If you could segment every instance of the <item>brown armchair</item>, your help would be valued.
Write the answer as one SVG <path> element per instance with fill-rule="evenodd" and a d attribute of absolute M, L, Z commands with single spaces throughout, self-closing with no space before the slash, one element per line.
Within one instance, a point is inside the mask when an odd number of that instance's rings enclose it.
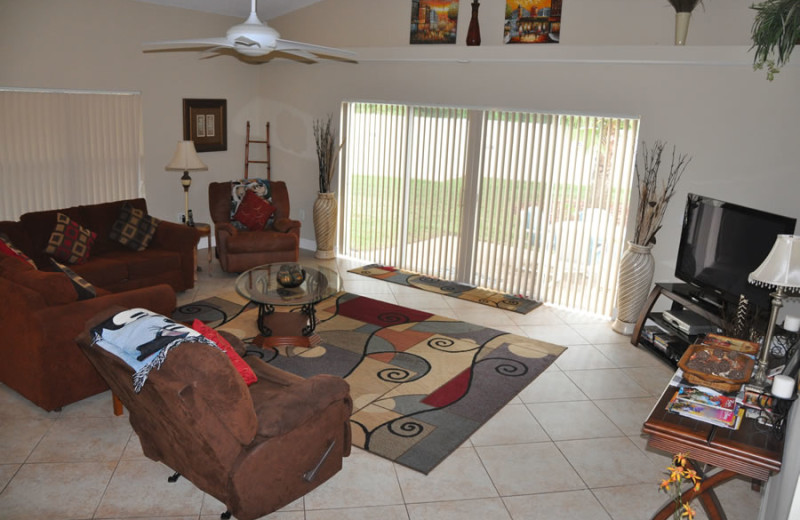
<path fill-rule="evenodd" d="M 341 469 L 343 457 L 349 455 L 351 446 L 349 419 L 352 408 L 348 384 L 341 378 L 325 375 L 304 379 L 266 364 L 256 356 L 245 356 L 259 380 L 248 387 L 224 352 L 203 343 L 186 343 L 172 349 L 160 369 L 152 370 L 139 393 L 134 393 L 131 368 L 118 357 L 91 343 L 90 328 L 123 309 L 117 308 L 100 313 L 91 320 L 77 341 L 81 348 L 128 410 L 131 424 L 147 457 L 163 463 L 224 504 L 228 509 L 223 518 L 232 513 L 238 520 L 250 520 L 273 512 L 309 492 Z M 245 352 L 244 344 L 232 335 L 221 333 L 241 355 Z"/>
<path fill-rule="evenodd" d="M 300 222 L 289 218 L 290 210 L 289 196 L 285 183 L 281 181 L 271 181 L 272 203 L 276 208 L 273 221 L 265 230 L 251 231 L 243 231 L 236 228 L 230 221 L 231 199 L 231 182 L 213 182 L 209 184 L 209 200 L 210 214 L 214 223 L 216 244 L 216 253 L 224 272 L 242 272 L 260 265 L 281 262 L 297 262 L 299 252 Z"/>

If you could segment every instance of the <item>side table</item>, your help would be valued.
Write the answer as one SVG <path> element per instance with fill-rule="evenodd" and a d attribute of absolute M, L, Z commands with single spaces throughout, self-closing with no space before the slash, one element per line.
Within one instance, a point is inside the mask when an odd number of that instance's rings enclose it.
<path fill-rule="evenodd" d="M 761 426 L 754 419 L 744 418 L 738 431 L 715 426 L 666 411 L 667 404 L 676 390 L 675 386 L 668 386 L 644 423 L 643 432 L 649 436 L 647 446 L 673 454 L 688 453 L 689 464 L 703 479 L 699 490 L 689 489 L 682 497 L 686 502 L 697 497 L 710 520 L 724 520 L 726 517 L 714 491 L 715 487 L 739 475 L 751 478 L 754 486 L 766 481 L 771 475 L 781 470 L 784 443 L 769 428 Z M 666 520 L 672 517 L 676 504 L 671 501 L 653 516 L 653 520 Z M 702 472 L 697 462 L 720 468 L 716 473 L 707 475 Z"/>
<path fill-rule="evenodd" d="M 208 261 L 208 270 L 210 275 L 211 269 L 212 258 L 211 241 L 211 226 L 206 223 L 194 223 L 194 227 L 198 232 L 201 238 L 205 237 L 207 238 L 208 254 L 207 253 Z M 195 249 L 194 257 L 195 271 L 196 272 L 201 270 L 198 265 L 197 258 L 197 250 Z"/>

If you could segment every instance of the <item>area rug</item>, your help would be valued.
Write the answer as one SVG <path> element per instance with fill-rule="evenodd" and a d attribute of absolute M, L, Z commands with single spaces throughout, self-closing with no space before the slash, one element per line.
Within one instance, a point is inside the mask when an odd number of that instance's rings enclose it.
<path fill-rule="evenodd" d="M 386 281 L 474 302 L 523 314 L 527 313 L 539 306 L 541 302 L 516 295 L 512 295 L 451 281 L 447 281 L 392 267 L 378 264 L 371 264 L 365 266 L 349 270 L 350 272 Z"/>
<path fill-rule="evenodd" d="M 351 420 L 353 445 L 427 474 L 457 448 L 558 358 L 567 348 L 488 328 L 347 293 L 342 292 L 317 305 L 319 343 L 315 347 L 284 350 L 250 348 L 266 361 L 286 371 L 305 377 L 321 373 L 343 377 L 350 385 L 354 408 Z M 219 327 L 247 340 L 257 335 L 255 309 L 249 309 Z M 216 305 L 216 300 L 200 302 L 204 305 Z"/>

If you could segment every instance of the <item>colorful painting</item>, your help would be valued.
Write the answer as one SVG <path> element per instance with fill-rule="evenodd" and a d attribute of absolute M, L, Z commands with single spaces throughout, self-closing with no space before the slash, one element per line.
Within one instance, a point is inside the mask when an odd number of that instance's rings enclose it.
<path fill-rule="evenodd" d="M 558 43 L 560 39 L 560 32 L 562 0 L 506 0 L 506 7 L 504 31 L 504 43 Z"/>
<path fill-rule="evenodd" d="M 459 1 L 447 0 L 412 0 L 412 6 L 410 32 L 410 44 L 456 43 L 456 33 L 459 5 Z"/>

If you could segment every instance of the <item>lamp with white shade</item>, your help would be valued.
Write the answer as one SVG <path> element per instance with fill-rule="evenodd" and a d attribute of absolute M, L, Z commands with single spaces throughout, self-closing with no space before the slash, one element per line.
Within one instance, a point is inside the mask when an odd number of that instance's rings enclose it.
<path fill-rule="evenodd" d="M 185 193 L 185 207 L 184 216 L 189 224 L 188 213 L 189 215 L 188 192 L 192 180 L 188 171 L 208 170 L 207 166 L 201 161 L 197 154 L 193 141 L 190 140 L 178 141 L 178 146 L 172 159 L 166 167 L 166 170 L 173 171 L 184 171 L 180 181 Z"/>
<path fill-rule="evenodd" d="M 778 235 L 772 249 L 762 264 L 748 276 L 748 281 L 759 286 L 775 289 L 770 295 L 772 308 L 771 313 L 763 343 L 759 352 L 758 366 L 754 375 L 751 379 L 750 385 L 764 389 L 767 385 L 767 373 L 769 352 L 774 335 L 778 314 L 788 293 L 800 290 L 800 236 L 794 235 Z"/>

